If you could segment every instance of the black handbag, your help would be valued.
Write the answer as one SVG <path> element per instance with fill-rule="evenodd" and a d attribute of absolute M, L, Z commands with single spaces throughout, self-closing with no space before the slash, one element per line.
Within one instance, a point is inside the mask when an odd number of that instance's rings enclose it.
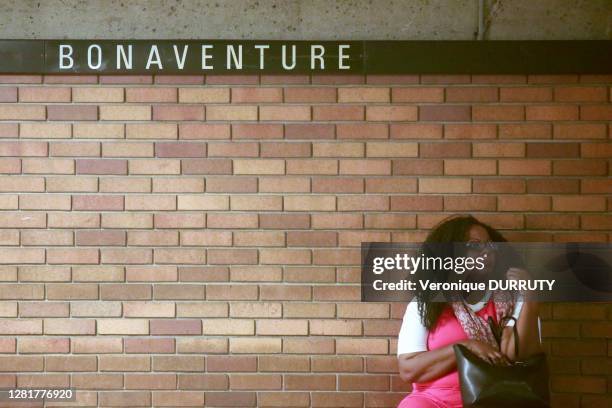
<path fill-rule="evenodd" d="M 508 366 L 494 365 L 480 358 L 463 345 L 455 344 L 453 348 L 455 353 L 462 397 L 464 408 L 495 408 L 510 407 L 533 408 L 550 408 L 548 364 L 545 353 L 539 353 L 521 361 L 516 361 Z M 493 320 L 489 317 L 489 322 L 497 342 L 501 345 L 501 335 L 504 322 L 510 319 L 514 320 L 513 328 L 515 343 L 515 355 L 518 355 L 518 334 L 516 318 L 509 316 L 501 320 L 499 326 L 495 327 Z"/>

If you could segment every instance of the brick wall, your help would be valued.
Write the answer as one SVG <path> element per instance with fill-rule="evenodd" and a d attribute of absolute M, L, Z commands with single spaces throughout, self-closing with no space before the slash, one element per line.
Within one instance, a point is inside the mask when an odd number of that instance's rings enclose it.
<path fill-rule="evenodd" d="M 514 241 L 611 241 L 611 76 L 420 76 L 390 77 L 334 76 L 81 77 L 0 76 L 0 316 L 0 386 L 5 387 L 77 387 L 79 406 L 167 406 L 392 407 L 410 388 L 396 377 L 396 338 L 405 304 L 360 304 L 358 262 L 360 241 L 419 241 L 435 223 L 449 214 L 469 212 L 496 227 Z M 600 407 L 610 404 L 612 388 L 612 307 L 608 304 L 555 304 L 542 306 L 543 330 L 553 372 L 552 385 L 556 407 Z"/>

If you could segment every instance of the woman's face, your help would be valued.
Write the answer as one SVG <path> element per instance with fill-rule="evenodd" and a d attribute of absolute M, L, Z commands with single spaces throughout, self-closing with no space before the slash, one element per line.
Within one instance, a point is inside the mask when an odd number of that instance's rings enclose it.
<path fill-rule="evenodd" d="M 489 275 L 493 270 L 495 263 L 495 251 L 486 245 L 492 241 L 486 229 L 479 225 L 472 225 L 468 231 L 466 239 L 467 243 L 467 247 L 466 256 L 472 258 L 483 257 L 484 268 L 481 270 L 477 269 L 473 269 L 466 272 L 470 278 L 474 278 L 477 279 L 481 277 L 483 278 Z"/>

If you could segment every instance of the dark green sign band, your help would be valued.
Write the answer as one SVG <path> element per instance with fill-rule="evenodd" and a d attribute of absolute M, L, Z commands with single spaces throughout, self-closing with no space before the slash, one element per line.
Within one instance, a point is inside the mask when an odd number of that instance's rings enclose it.
<path fill-rule="evenodd" d="M 612 74 L 612 41 L 318 41 L 214 40 L 0 40 L 0 74 L 170 74 L 174 75 L 229 74 L 490 74 Z"/>

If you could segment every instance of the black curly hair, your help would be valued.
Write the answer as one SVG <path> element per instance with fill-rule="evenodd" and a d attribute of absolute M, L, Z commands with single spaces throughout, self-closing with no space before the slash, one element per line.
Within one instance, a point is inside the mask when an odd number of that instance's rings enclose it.
<path fill-rule="evenodd" d="M 477 225 L 486 229 L 492 241 L 497 242 L 507 242 L 507 240 L 494 228 L 480 221 L 471 215 L 456 215 L 443 220 L 431 230 L 423 243 L 422 250 L 425 256 L 446 258 L 451 257 L 463 256 L 465 254 L 457 254 L 458 248 L 454 243 L 467 241 L 468 232 L 471 227 Z M 430 291 L 417 290 L 416 297 L 418 304 L 418 310 L 423 324 L 428 330 L 432 330 L 435 326 L 439 317 L 447 305 L 447 303 L 439 301 L 432 301 L 431 297 L 436 295 Z M 449 272 L 446 268 L 437 270 L 427 270 L 427 279 L 439 282 L 443 282 L 447 281 Z"/>

